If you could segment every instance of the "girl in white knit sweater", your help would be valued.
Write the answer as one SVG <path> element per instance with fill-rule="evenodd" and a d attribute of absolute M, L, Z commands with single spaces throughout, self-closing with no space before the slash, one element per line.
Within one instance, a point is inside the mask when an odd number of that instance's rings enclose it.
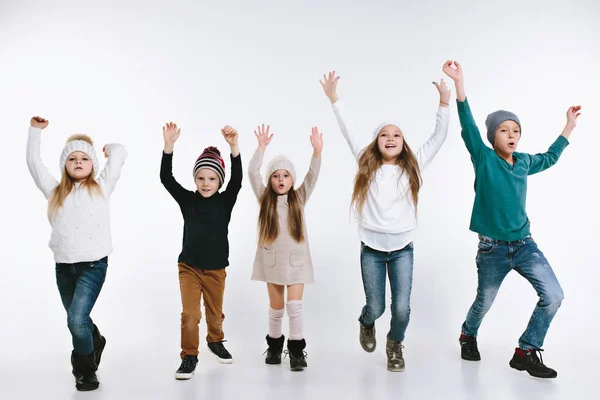
<path fill-rule="evenodd" d="M 53 249 L 57 284 L 64 307 L 67 313 L 67 324 L 72 336 L 73 349 L 71 359 L 77 390 L 95 390 L 99 384 L 96 373 L 106 341 L 90 318 L 90 314 L 104 282 L 108 264 L 108 256 L 112 251 L 109 215 L 109 200 L 121 172 L 127 153 L 121 144 L 108 144 L 102 148 L 108 163 L 96 179 L 100 167 L 91 140 L 87 135 L 74 135 L 69 138 L 61 154 L 59 163 L 61 174 L 60 183 L 52 176 L 42 162 L 40 154 L 41 133 L 48 125 L 48 120 L 38 117 L 32 117 L 30 124 L 26 155 L 27 165 L 36 185 L 48 200 L 48 217 L 52 230 L 49 246 Z"/>
<path fill-rule="evenodd" d="M 331 103 L 342 133 L 358 162 L 358 169 L 354 182 L 352 203 L 359 217 L 359 234 L 361 241 L 361 271 L 366 300 L 360 316 L 360 344 L 365 351 L 374 352 L 376 345 L 375 322 L 384 312 L 386 302 L 385 298 L 386 272 L 389 279 L 392 296 L 391 310 L 392 317 L 386 343 L 387 369 L 391 371 L 403 371 L 405 366 L 402 350 L 405 333 L 409 322 L 413 264 L 413 238 L 417 223 L 417 208 L 421 179 L 421 171 L 429 165 L 446 139 L 449 122 L 449 106 L 450 92 L 443 81 L 434 83 L 439 93 L 439 105 L 437 109 L 435 130 L 427 142 L 414 154 L 398 124 L 393 122 L 384 122 L 378 125 L 371 135 L 360 136 L 348 129 L 342 106 L 337 95 L 337 78 L 334 71 L 323 77 L 322 86 Z"/>

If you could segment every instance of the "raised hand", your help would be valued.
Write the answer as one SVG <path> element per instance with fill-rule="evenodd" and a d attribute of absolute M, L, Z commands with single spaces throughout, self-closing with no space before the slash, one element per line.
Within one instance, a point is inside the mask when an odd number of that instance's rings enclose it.
<path fill-rule="evenodd" d="M 162 128 L 163 132 L 164 144 L 164 152 L 168 154 L 173 153 L 174 144 L 180 136 L 180 130 L 175 123 L 169 122 Z"/>
<path fill-rule="evenodd" d="M 265 124 L 262 124 L 262 126 L 258 126 L 256 131 L 254 129 L 254 133 L 258 141 L 258 146 L 259 150 L 264 151 L 265 151 L 267 147 L 270 143 L 273 137 L 273 134 L 269 134 L 270 130 L 270 126 L 268 124 L 265 130 Z"/>
<path fill-rule="evenodd" d="M 319 133 L 318 129 L 316 126 L 312 128 L 312 132 L 310 137 L 310 141 L 312 146 L 314 150 L 313 155 L 314 158 L 318 158 L 320 157 L 323 146 L 323 144 L 322 133 Z"/>
<path fill-rule="evenodd" d="M 35 128 L 44 129 L 48 126 L 49 122 L 49 121 L 43 118 L 38 116 L 35 116 L 31 118 L 30 122 L 30 126 Z"/>
<path fill-rule="evenodd" d="M 335 71 L 333 71 L 323 75 L 323 80 L 319 80 L 320 83 L 326 95 L 329 99 L 332 104 L 336 102 L 339 99 L 337 95 L 337 83 L 340 77 L 336 75 Z"/>
<path fill-rule="evenodd" d="M 451 93 L 451 92 L 448 88 L 443 78 L 440 82 L 441 83 L 433 82 L 437 89 L 439 93 L 440 97 L 440 103 L 448 107 L 450 99 Z"/>
<path fill-rule="evenodd" d="M 448 60 L 443 66 L 442 71 L 447 75 L 453 80 L 455 84 L 457 100 L 460 102 L 464 102 L 466 98 L 465 89 L 464 90 L 463 72 L 462 68 L 458 61 L 454 61 Z"/>
<path fill-rule="evenodd" d="M 577 106 L 572 106 L 568 109 L 566 114 L 567 118 L 567 127 L 573 129 L 575 128 L 577 123 L 577 119 L 581 114 L 580 109 L 581 111 L 581 106 L 579 105 Z"/>
<path fill-rule="evenodd" d="M 238 141 L 238 132 L 232 127 L 228 125 L 221 129 L 221 132 L 224 138 L 230 146 L 233 146 L 237 145 Z"/>

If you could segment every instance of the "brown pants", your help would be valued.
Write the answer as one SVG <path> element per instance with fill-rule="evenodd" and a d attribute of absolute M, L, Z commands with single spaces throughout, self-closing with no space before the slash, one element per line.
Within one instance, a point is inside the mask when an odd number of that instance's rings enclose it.
<path fill-rule="evenodd" d="M 225 337 L 222 328 L 222 323 L 225 317 L 222 311 L 223 297 L 225 285 L 226 273 L 225 268 L 218 270 L 202 270 L 191 267 L 183 263 L 178 263 L 182 304 L 181 325 L 181 359 L 188 355 L 194 356 L 198 354 L 199 340 L 199 324 L 201 317 L 200 305 L 201 295 L 204 295 L 204 306 L 208 331 L 206 339 L 209 343 L 221 341 Z"/>

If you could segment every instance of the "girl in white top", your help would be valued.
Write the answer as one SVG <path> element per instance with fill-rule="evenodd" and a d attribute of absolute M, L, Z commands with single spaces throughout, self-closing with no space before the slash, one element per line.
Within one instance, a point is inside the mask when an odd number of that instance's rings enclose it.
<path fill-rule="evenodd" d="M 385 311 L 385 290 L 386 270 L 389 277 L 392 296 L 392 314 L 391 327 L 388 333 L 386 349 L 388 371 L 404 371 L 402 344 L 409 321 L 413 263 L 413 238 L 417 223 L 417 207 L 419 190 L 422 184 L 421 171 L 429 165 L 446 139 L 449 122 L 449 105 L 450 93 L 444 81 L 433 82 L 439 93 L 439 106 L 437 111 L 435 131 L 425 144 L 415 153 L 409 147 L 398 124 L 393 122 L 384 122 L 378 125 L 371 136 L 357 135 L 348 128 L 342 105 L 337 94 L 337 85 L 339 78 L 334 71 L 323 77 L 321 84 L 330 102 L 342 133 L 358 162 L 358 169 L 354 182 L 352 204 L 358 216 L 361 245 L 361 269 L 366 303 L 359 318 L 360 326 L 360 344 L 365 351 L 372 352 L 376 349 L 375 328 L 374 323 Z"/>
<path fill-rule="evenodd" d="M 72 336 L 73 349 L 71 359 L 77 389 L 83 391 L 96 389 L 99 384 L 96 373 L 106 341 L 90 318 L 90 314 L 103 285 L 108 265 L 108 256 L 112 251 L 109 214 L 109 199 L 120 176 L 122 166 L 127 156 L 125 148 L 119 144 L 106 144 L 102 150 L 108 159 L 105 167 L 96 180 L 99 169 L 99 163 L 91 139 L 85 135 L 74 135 L 69 138 L 62 151 L 59 163 L 61 174 L 60 182 L 53 177 L 42 162 L 40 154 L 42 130 L 48 126 L 48 120 L 38 117 L 32 117 L 30 124 L 26 156 L 27 165 L 36 185 L 48 201 L 48 217 L 52 230 L 49 246 L 54 253 L 56 280 L 63 305 L 67 313 L 67 324 Z"/>

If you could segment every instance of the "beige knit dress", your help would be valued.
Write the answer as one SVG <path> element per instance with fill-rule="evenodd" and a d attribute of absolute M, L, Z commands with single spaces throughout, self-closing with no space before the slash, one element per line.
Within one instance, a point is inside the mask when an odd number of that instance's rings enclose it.
<path fill-rule="evenodd" d="M 304 241 L 300 243 L 296 242 L 290 235 L 288 227 L 288 210 L 287 195 L 278 196 L 277 210 L 279 222 L 279 235 L 274 242 L 266 246 L 258 245 L 253 268 L 252 279 L 280 285 L 304 284 L 314 282 L 314 274 L 308 240 L 305 218 L 303 218 Z M 318 178 L 321 162 L 321 158 L 311 158 L 309 170 L 302 184 L 296 191 L 304 214 L 304 208 L 314 188 Z M 260 171 L 264 156 L 264 152 L 257 150 L 254 154 L 249 164 L 248 173 L 253 191 L 259 201 L 265 189 Z"/>

